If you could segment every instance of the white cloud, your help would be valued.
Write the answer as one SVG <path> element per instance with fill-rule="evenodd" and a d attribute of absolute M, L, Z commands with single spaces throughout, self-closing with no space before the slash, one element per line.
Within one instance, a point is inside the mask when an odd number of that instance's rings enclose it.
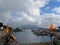
<path fill-rule="evenodd" d="M 5 23 L 7 23 L 12 26 L 16 26 L 14 27 L 18 26 L 30 24 L 36 26 L 40 26 L 42 20 L 42 16 L 40 14 L 41 10 L 39 9 L 44 6 L 48 3 L 49 0 L 34 0 L 36 1 L 32 0 L 0 0 L 1 1 L 0 4 L 0 20 Z M 14 12 L 17 14 L 12 14 Z M 45 17 L 44 16 L 44 18 L 45 18 Z"/>
<path fill-rule="evenodd" d="M 54 13 L 41 15 L 40 12 L 41 12 L 40 8 L 45 6 L 48 2 L 50 0 L 34 0 L 36 1 L 32 0 L 0 0 L 0 21 L 4 22 L 5 25 L 8 21 L 8 24 L 11 26 L 19 27 L 17 26 L 28 25 L 26 24 L 31 25 L 37 26 L 46 27 L 46 24 L 50 25 L 48 24 L 52 23 L 56 26 L 55 27 L 59 25 L 60 23 L 60 15 L 57 15 L 60 14 L 60 7 L 53 9 L 56 13 L 59 13 L 57 14 L 56 14 Z M 49 7 L 48 8 L 49 10 Z M 46 9 L 47 9 L 47 8 L 46 7 Z M 15 14 L 12 14 L 13 13 Z"/>
<path fill-rule="evenodd" d="M 38 7 L 42 7 L 46 5 L 47 4 L 49 3 L 47 2 L 51 0 L 35 0 L 35 6 Z"/>
<path fill-rule="evenodd" d="M 54 24 L 54 27 L 60 26 L 60 15 L 56 15 L 55 13 L 49 13 L 51 14 L 46 14 L 42 16 L 42 21 L 41 26 L 44 27 L 46 27 L 47 24 L 49 26 L 51 23 Z M 45 26 L 43 26 L 43 25 L 44 25 Z"/>
<path fill-rule="evenodd" d="M 57 7 L 53 9 L 54 12 L 58 14 L 60 14 L 60 7 Z"/>

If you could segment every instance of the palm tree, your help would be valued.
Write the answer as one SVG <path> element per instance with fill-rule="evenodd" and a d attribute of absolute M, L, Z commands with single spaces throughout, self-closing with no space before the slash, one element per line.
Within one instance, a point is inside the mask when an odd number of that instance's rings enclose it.
<path fill-rule="evenodd" d="M 3 27 L 3 23 L 1 21 L 0 24 L 0 28 Z"/>

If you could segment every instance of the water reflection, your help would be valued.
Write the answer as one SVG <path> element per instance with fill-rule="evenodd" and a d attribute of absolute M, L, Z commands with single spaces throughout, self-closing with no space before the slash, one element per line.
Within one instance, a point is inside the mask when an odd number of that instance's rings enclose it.
<path fill-rule="evenodd" d="M 19 43 L 29 43 L 42 42 L 50 42 L 50 40 L 51 42 L 50 37 L 46 36 L 37 36 L 32 33 L 31 30 L 25 30 L 21 32 L 15 32 L 13 33 L 16 37 Z"/>

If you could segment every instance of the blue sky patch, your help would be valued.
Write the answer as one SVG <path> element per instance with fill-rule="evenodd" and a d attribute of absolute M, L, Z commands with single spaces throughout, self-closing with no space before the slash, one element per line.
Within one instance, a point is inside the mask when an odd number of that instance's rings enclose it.
<path fill-rule="evenodd" d="M 55 12 L 51 9 L 54 9 L 56 7 L 60 7 L 60 2 L 57 2 L 57 0 L 51 0 L 47 3 L 49 4 L 47 4 L 43 7 L 39 10 L 41 10 L 41 14 L 49 13 L 53 13 Z"/>

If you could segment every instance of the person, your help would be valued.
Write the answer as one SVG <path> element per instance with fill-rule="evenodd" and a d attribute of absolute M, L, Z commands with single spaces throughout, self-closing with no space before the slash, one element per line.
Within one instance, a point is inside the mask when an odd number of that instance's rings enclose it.
<path fill-rule="evenodd" d="M 5 32 L 6 30 L 6 34 L 5 37 L 6 35 L 5 41 L 3 45 L 9 45 L 13 43 L 15 40 L 17 43 L 16 39 L 12 34 L 13 32 L 11 27 L 9 31 L 8 28 L 8 27 L 7 25 Z M 13 45 L 15 45 L 14 43 Z"/>

